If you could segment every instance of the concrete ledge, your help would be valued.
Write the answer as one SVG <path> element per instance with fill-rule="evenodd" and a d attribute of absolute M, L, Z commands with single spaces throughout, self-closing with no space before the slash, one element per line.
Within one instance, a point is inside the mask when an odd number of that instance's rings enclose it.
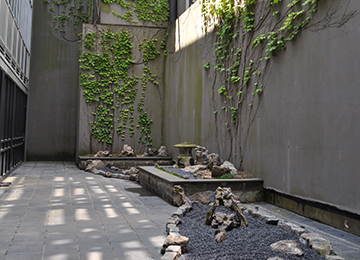
<path fill-rule="evenodd" d="M 335 206 L 316 201 L 306 200 L 306 199 L 287 194 L 271 189 L 265 189 L 265 199 L 267 203 L 283 208 L 303 216 L 323 223 L 358 236 L 360 236 L 360 215 L 347 211 L 340 209 Z"/>
<path fill-rule="evenodd" d="M 79 169 L 84 170 L 86 167 L 86 161 L 89 160 L 100 160 L 104 162 L 105 164 L 109 162 L 113 163 L 115 167 L 122 168 L 126 167 L 147 166 L 152 166 L 156 163 L 160 165 L 173 165 L 173 162 L 171 157 L 92 157 L 78 156 L 77 161 L 77 165 Z"/>
<path fill-rule="evenodd" d="M 191 195 L 197 192 L 211 190 L 216 190 L 216 188 L 220 186 L 225 187 L 230 187 L 235 195 L 239 196 L 241 202 L 246 203 L 262 201 L 264 200 L 263 185 L 263 180 L 257 178 L 249 179 L 199 179 L 193 180 L 180 178 L 170 174 L 151 166 L 143 166 L 139 168 L 139 179 L 142 186 L 154 192 L 167 202 L 173 205 L 173 185 L 180 185 L 184 190 L 187 196 Z"/>

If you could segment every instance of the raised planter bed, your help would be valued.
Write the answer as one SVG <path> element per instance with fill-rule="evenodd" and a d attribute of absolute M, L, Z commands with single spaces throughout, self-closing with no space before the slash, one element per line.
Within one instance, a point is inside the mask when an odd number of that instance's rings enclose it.
<path fill-rule="evenodd" d="M 258 178 L 244 179 L 183 179 L 160 170 L 153 166 L 141 166 L 139 169 L 139 179 L 142 186 L 154 192 L 163 199 L 169 203 L 173 204 L 173 189 L 174 185 L 180 185 L 184 190 L 187 196 L 188 196 L 200 191 L 214 190 L 218 187 L 230 187 L 233 193 L 239 197 L 242 203 L 247 203 L 263 201 L 264 197 L 263 184 L 263 180 Z"/>
<path fill-rule="evenodd" d="M 77 161 L 77 165 L 79 169 L 84 170 L 86 166 L 86 161 L 89 160 L 100 160 L 104 162 L 105 163 L 109 162 L 113 163 L 116 167 L 120 168 L 124 168 L 142 166 L 152 166 L 156 163 L 160 165 L 173 165 L 173 161 L 171 157 L 116 157 L 93 157 L 79 156 Z"/>

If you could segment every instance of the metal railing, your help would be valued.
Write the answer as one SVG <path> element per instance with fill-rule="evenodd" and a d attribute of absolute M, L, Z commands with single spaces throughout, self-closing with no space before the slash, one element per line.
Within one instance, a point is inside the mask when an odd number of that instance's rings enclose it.
<path fill-rule="evenodd" d="M 27 99 L 27 94 L 23 92 L 5 72 L 0 67 L 0 180 L 4 179 L 10 172 L 10 171 L 24 160 L 25 146 L 26 113 Z"/>

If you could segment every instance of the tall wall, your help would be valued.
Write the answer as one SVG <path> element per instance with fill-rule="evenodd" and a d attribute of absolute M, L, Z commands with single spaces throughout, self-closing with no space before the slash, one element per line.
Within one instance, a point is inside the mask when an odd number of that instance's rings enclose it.
<path fill-rule="evenodd" d="M 167 57 L 165 76 L 165 143 L 174 155 L 177 151 L 170 146 L 183 141 L 191 142 L 207 147 L 209 151 L 219 153 L 223 159 L 229 159 L 239 168 L 241 160 L 238 154 L 243 154 L 243 165 L 245 170 L 264 180 L 265 187 L 274 189 L 284 193 L 314 201 L 319 201 L 355 213 L 360 214 L 360 190 L 358 186 L 360 175 L 356 173 L 359 167 L 358 150 L 360 123 L 356 118 L 360 111 L 358 74 L 360 63 L 358 55 L 360 48 L 358 44 L 360 37 L 358 27 L 360 19 L 356 12 L 360 7 L 360 2 L 353 0 L 345 0 L 340 2 L 321 1 L 318 10 L 310 26 L 288 45 L 286 50 L 273 57 L 265 77 L 266 84 L 262 95 L 251 104 L 251 94 L 245 102 L 250 105 L 237 117 L 242 117 L 242 124 L 238 125 L 236 130 L 227 128 L 221 114 L 214 112 L 222 107 L 223 101 L 216 91 L 221 85 L 221 75 L 202 69 L 206 62 L 214 63 L 213 53 L 215 37 L 211 32 L 206 37 L 201 28 L 200 3 L 196 2 L 171 26 L 168 46 L 172 46 L 173 53 Z"/>
<path fill-rule="evenodd" d="M 49 1 L 49 5 L 41 1 L 34 1 L 33 27 L 32 40 L 32 53 L 30 77 L 30 83 L 27 131 L 27 160 L 75 160 L 78 93 L 78 77 L 79 65 L 78 61 L 79 53 L 79 45 L 77 33 L 81 33 L 81 23 L 77 26 L 73 14 L 76 10 L 71 11 L 70 4 L 66 7 L 62 5 L 58 6 Z M 60 16 L 63 14 L 69 17 L 69 21 L 64 17 L 64 26 L 62 26 Z M 71 4 L 79 3 L 79 1 L 73 1 Z M 67 11 L 64 14 L 61 10 Z"/>

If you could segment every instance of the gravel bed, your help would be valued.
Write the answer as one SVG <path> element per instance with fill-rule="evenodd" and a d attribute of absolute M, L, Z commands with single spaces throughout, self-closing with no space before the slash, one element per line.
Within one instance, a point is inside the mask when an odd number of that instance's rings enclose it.
<path fill-rule="evenodd" d="M 169 172 L 170 172 L 174 173 L 183 177 L 188 176 L 187 180 L 188 179 L 196 179 L 192 174 L 191 172 L 185 171 L 181 169 L 177 168 L 169 167 L 161 167 L 165 170 Z"/>
<path fill-rule="evenodd" d="M 254 260 L 267 259 L 273 257 L 279 257 L 285 260 L 312 260 L 325 259 L 299 241 L 299 237 L 276 226 L 270 225 L 247 214 L 246 217 L 249 223 L 249 227 L 239 227 L 227 232 L 227 239 L 221 243 L 217 243 L 214 239 L 214 234 L 216 230 L 205 224 L 206 215 L 210 207 L 193 203 L 193 209 L 182 218 L 182 223 L 178 225 L 180 234 L 189 238 L 189 242 L 187 248 L 187 252 L 180 257 L 179 260 Z M 270 248 L 271 244 L 281 240 L 296 240 L 305 254 L 301 257 L 282 253 L 275 251 Z M 219 206 L 216 211 L 227 213 L 235 213 L 223 207 L 223 206 Z"/>

